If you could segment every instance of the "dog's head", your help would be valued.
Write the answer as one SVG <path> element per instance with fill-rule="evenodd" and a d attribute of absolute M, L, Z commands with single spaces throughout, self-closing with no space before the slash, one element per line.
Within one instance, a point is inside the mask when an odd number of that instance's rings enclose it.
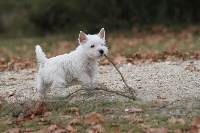
<path fill-rule="evenodd" d="M 78 39 L 79 43 L 82 47 L 84 51 L 85 54 L 89 57 L 94 59 L 98 59 L 102 57 L 105 53 L 106 56 L 108 52 L 108 48 L 104 45 L 106 44 L 105 37 L 105 31 L 103 27 L 98 34 L 92 35 L 86 35 L 84 32 L 80 31 L 79 37 Z"/>

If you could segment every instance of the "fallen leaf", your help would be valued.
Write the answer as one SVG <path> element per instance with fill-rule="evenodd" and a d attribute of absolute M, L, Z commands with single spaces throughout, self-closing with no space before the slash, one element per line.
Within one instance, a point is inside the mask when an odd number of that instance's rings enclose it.
<path fill-rule="evenodd" d="M 136 114 L 131 114 L 129 115 L 124 115 L 123 114 L 122 119 L 127 119 L 131 120 L 131 119 L 136 117 Z"/>
<path fill-rule="evenodd" d="M 194 62 L 190 62 L 189 66 L 188 64 L 187 67 L 186 66 L 185 70 L 189 70 L 193 72 L 194 71 L 199 72 L 200 70 L 200 69 L 199 69 L 195 66 Z"/>
<path fill-rule="evenodd" d="M 24 132 L 28 133 L 26 132 L 33 132 L 34 130 L 30 128 L 25 128 L 24 131 Z"/>
<path fill-rule="evenodd" d="M 62 120 L 74 118 L 70 115 L 62 115 L 64 116 L 60 116 L 61 121 Z"/>
<path fill-rule="evenodd" d="M 70 110 L 72 113 L 73 111 L 76 116 L 80 116 L 81 114 L 80 109 L 76 107 L 71 107 Z"/>
<path fill-rule="evenodd" d="M 98 124 L 99 125 L 96 125 L 92 127 L 91 127 L 88 129 L 87 130 L 88 133 L 106 133 L 106 131 L 102 125 Z"/>
<path fill-rule="evenodd" d="M 11 129 L 10 129 L 6 132 L 9 133 L 22 133 L 22 129 L 18 128 L 13 128 Z"/>
<path fill-rule="evenodd" d="M 127 133 L 134 133 L 134 129 L 132 129 L 134 128 L 130 129 Z"/>
<path fill-rule="evenodd" d="M 125 56 L 121 55 L 117 55 L 114 59 L 113 62 L 116 64 L 125 64 L 127 61 L 126 62 L 127 58 Z"/>
<path fill-rule="evenodd" d="M 168 129 L 167 129 L 164 127 L 160 127 L 156 128 L 152 128 L 148 129 L 147 133 L 168 133 Z"/>
<path fill-rule="evenodd" d="M 99 70 L 99 73 L 102 74 L 109 73 L 107 71 L 103 69 L 104 70 Z"/>
<path fill-rule="evenodd" d="M 126 112 L 133 113 L 138 113 L 143 112 L 143 109 L 137 108 L 133 108 L 129 109 L 125 109 Z"/>
<path fill-rule="evenodd" d="M 112 114 L 116 111 L 114 109 L 110 108 L 105 108 L 101 111 L 105 114 Z"/>
<path fill-rule="evenodd" d="M 35 103 L 34 107 L 31 108 L 29 107 L 32 114 L 34 114 L 36 116 L 37 115 L 41 115 L 45 113 L 45 111 L 46 113 L 48 109 L 45 107 L 46 103 L 44 102 L 38 102 L 36 103 Z"/>
<path fill-rule="evenodd" d="M 191 128 L 190 133 L 200 133 L 200 116 L 196 116 L 195 118 L 194 116 L 192 123 L 190 125 L 190 130 Z"/>
<path fill-rule="evenodd" d="M 110 125 L 116 128 L 119 128 L 120 126 L 120 124 L 118 123 L 113 123 Z"/>
<path fill-rule="evenodd" d="M 142 129 L 150 129 L 151 126 L 150 125 L 146 125 L 142 123 L 140 125 Z"/>
<path fill-rule="evenodd" d="M 185 124 L 185 121 L 183 119 L 179 118 L 180 119 L 171 118 L 167 120 L 167 123 L 172 124 L 178 123 L 179 124 Z"/>
<path fill-rule="evenodd" d="M 7 97 L 9 98 L 16 95 L 16 94 L 15 90 L 14 92 L 8 95 Z"/>
<path fill-rule="evenodd" d="M 179 129 L 175 129 L 173 133 L 181 133 L 183 132 Z"/>
<path fill-rule="evenodd" d="M 79 118 L 75 118 L 69 122 L 69 125 L 80 125 L 82 123 L 80 119 Z"/>
<path fill-rule="evenodd" d="M 75 129 L 71 126 L 69 125 L 68 124 L 65 128 L 67 132 L 68 133 L 77 133 L 77 129 Z"/>
<path fill-rule="evenodd" d="M 14 78 L 9 78 L 9 80 L 13 80 L 14 81 L 18 79 Z"/>
<path fill-rule="evenodd" d="M 51 132 L 46 128 L 44 128 L 42 129 L 36 132 L 39 133 L 46 133 Z"/>
<path fill-rule="evenodd" d="M 135 122 L 133 123 L 137 122 L 136 123 L 144 122 L 142 121 L 144 120 L 135 114 L 129 114 L 131 115 L 126 115 L 122 116 L 122 119 L 126 119 L 131 121 L 129 122 Z"/>
<path fill-rule="evenodd" d="M 107 60 L 102 60 L 98 63 L 101 65 L 111 65 L 111 63 Z"/>
<path fill-rule="evenodd" d="M 195 116 L 197 117 L 194 117 L 192 122 L 191 125 L 196 125 L 200 124 L 200 116 Z"/>
<path fill-rule="evenodd" d="M 48 111 L 46 112 L 44 112 L 43 115 L 46 116 L 51 116 L 52 114 L 52 112 Z"/>
<path fill-rule="evenodd" d="M 46 129 L 49 130 L 51 132 L 53 132 L 57 130 L 64 129 L 65 129 L 65 128 L 59 125 L 52 125 Z"/>
<path fill-rule="evenodd" d="M 50 121 L 43 119 L 45 118 L 40 118 L 42 119 L 38 119 L 40 120 L 36 123 L 40 125 L 45 125 L 50 124 Z"/>
<path fill-rule="evenodd" d="M 13 118 L 8 118 L 4 123 L 4 124 L 11 125 L 15 122 L 14 121 Z"/>
<path fill-rule="evenodd" d="M 65 131 L 67 130 L 66 129 L 59 129 L 54 132 L 55 133 L 69 133 Z M 71 133 L 71 132 L 70 131 L 70 133 Z"/>
<path fill-rule="evenodd" d="M 161 96 L 157 96 L 157 99 L 166 99 L 166 97 Z"/>
<path fill-rule="evenodd" d="M 96 124 L 100 124 L 105 122 L 105 117 L 100 114 L 96 113 L 97 112 L 93 112 L 89 114 L 84 117 L 84 122 L 87 124 L 93 125 Z"/>

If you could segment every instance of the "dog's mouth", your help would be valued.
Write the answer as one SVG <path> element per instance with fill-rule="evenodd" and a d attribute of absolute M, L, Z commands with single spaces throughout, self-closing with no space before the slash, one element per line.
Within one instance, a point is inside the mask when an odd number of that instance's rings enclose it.
<path fill-rule="evenodd" d="M 102 57 L 108 54 L 103 53 L 105 54 L 101 54 L 97 57 Z"/>

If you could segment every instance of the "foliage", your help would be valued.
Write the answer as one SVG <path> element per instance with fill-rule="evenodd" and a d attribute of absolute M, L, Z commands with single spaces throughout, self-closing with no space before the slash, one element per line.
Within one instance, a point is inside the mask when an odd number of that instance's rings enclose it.
<path fill-rule="evenodd" d="M 200 26 L 189 26 L 188 28 L 175 31 L 161 25 L 157 25 L 152 27 L 151 32 L 142 31 L 139 29 L 134 29 L 132 32 L 128 31 L 117 31 L 110 33 L 106 34 L 106 41 L 109 51 L 108 57 L 112 59 L 115 64 L 121 64 L 129 62 L 138 65 L 147 64 L 153 62 L 157 62 L 171 60 L 175 61 L 180 60 L 196 60 L 200 59 L 200 47 L 199 43 L 200 37 Z M 66 33 L 68 34 L 60 34 L 52 35 L 44 37 L 20 38 L 12 39 L 0 39 L 0 72 L 9 70 L 13 70 L 15 71 L 28 68 L 34 68 L 36 65 L 35 54 L 34 49 L 36 44 L 40 44 L 48 58 L 62 54 L 68 53 L 76 48 L 78 44 L 77 39 L 78 34 Z M 106 60 L 102 60 L 101 65 L 106 65 L 110 63 Z"/>
<path fill-rule="evenodd" d="M 20 0 L 17 2 L 10 0 L 0 0 L 0 31 L 17 31 L 20 33 L 34 33 L 32 32 L 42 33 L 60 31 L 64 31 L 67 29 L 75 30 L 94 31 L 102 27 L 108 29 L 130 28 L 134 26 L 142 26 L 158 24 L 198 24 L 200 21 L 200 1 L 194 0 L 190 1 L 184 0 L 151 0 L 147 1 L 143 0 L 138 1 L 128 0 L 120 1 L 122 0 L 99 0 L 95 1 L 89 0 L 69 0 L 65 1 L 61 0 L 54 1 L 42 0 Z"/>
<path fill-rule="evenodd" d="M 35 132 L 37 131 L 42 133 L 49 132 L 74 132 L 72 133 L 81 132 L 92 132 L 90 133 L 99 132 L 134 132 L 142 132 L 146 133 L 151 132 L 157 133 L 164 132 L 188 132 L 195 133 L 200 130 L 199 126 L 200 122 L 200 116 L 193 117 L 189 115 L 185 111 L 184 115 L 180 115 L 163 114 L 164 109 L 168 112 L 176 112 L 178 108 L 163 108 L 163 103 L 142 103 L 127 101 L 126 102 L 120 101 L 98 100 L 92 100 L 87 102 L 83 101 L 76 102 L 72 103 L 68 103 L 64 100 L 52 101 L 26 101 L 19 103 L 7 103 L 1 98 L 0 132 Z"/>

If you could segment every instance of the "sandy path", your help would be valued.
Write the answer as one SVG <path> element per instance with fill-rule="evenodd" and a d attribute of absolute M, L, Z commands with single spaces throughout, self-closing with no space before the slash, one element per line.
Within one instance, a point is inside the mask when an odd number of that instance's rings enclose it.
<path fill-rule="evenodd" d="M 131 64 L 127 64 L 119 67 L 124 76 L 127 81 L 127 83 L 135 89 L 137 93 L 137 97 L 143 101 L 155 101 L 161 99 L 172 103 L 178 101 L 185 101 L 189 104 L 194 104 L 198 102 L 200 98 L 200 60 L 194 61 L 194 65 L 191 65 L 190 70 L 187 69 L 191 61 L 179 62 L 173 62 L 169 61 L 165 62 L 155 63 L 143 66 L 136 66 Z M 17 100 L 38 99 L 38 95 L 34 92 L 36 84 L 35 80 L 36 70 L 32 69 L 27 70 L 23 70 L 18 72 L 6 72 L 0 73 L 0 93 L 9 95 L 14 93 L 14 95 L 6 99 L 10 100 Z M 122 89 L 123 85 L 120 76 L 112 66 L 100 66 L 100 72 L 97 77 L 97 81 L 106 85 L 110 88 L 115 89 Z M 68 93 L 68 89 L 59 91 L 62 95 Z M 70 87 L 71 91 L 75 87 Z"/>

